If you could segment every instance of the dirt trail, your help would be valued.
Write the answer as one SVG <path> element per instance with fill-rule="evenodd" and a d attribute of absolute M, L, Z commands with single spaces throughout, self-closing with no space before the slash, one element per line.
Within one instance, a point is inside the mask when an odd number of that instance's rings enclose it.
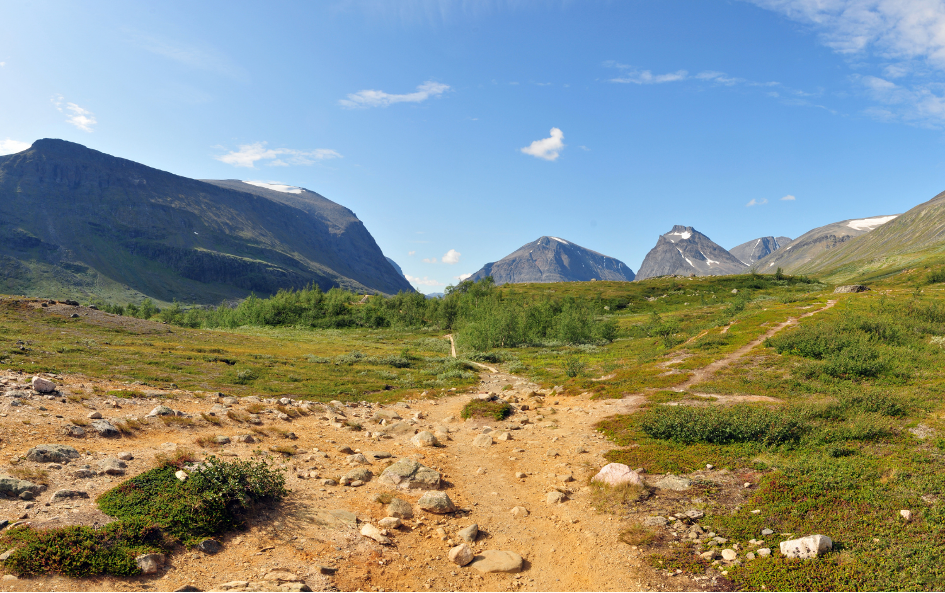
<path fill-rule="evenodd" d="M 829 299 L 824 307 L 804 314 L 797 318 L 793 317 L 779 324 L 749 343 L 728 355 L 701 368 L 695 370 L 690 378 L 682 384 L 672 388 L 676 391 L 686 391 L 695 385 L 708 379 L 719 370 L 737 361 L 759 346 L 767 339 L 787 328 L 796 325 L 800 319 L 812 316 L 833 307 L 837 301 Z"/>

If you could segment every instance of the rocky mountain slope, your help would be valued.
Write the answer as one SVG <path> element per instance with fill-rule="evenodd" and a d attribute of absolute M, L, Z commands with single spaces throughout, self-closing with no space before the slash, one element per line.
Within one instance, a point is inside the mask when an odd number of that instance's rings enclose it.
<path fill-rule="evenodd" d="M 787 237 L 778 237 L 768 236 L 751 240 L 737 246 L 729 250 L 730 253 L 745 264 L 750 266 L 755 262 L 786 245 L 792 241 Z"/>
<path fill-rule="evenodd" d="M 832 280 L 842 280 L 869 274 L 894 272 L 914 266 L 931 256 L 940 257 L 945 245 L 945 191 L 929 200 L 859 236 L 817 256 L 796 268 L 799 273 L 826 275 Z"/>
<path fill-rule="evenodd" d="M 887 215 L 867 218 L 845 220 L 816 228 L 804 234 L 775 252 L 757 261 L 753 267 L 758 273 L 772 273 L 779 267 L 789 273 L 796 273 L 806 264 L 825 252 L 833 250 L 850 240 L 870 232 L 880 226 L 896 218 L 899 215 Z"/>
<path fill-rule="evenodd" d="M 647 254 L 637 274 L 637 280 L 666 275 L 681 275 L 686 276 L 693 274 L 697 276 L 734 274 L 742 272 L 747 268 L 746 264 L 694 228 L 675 225 L 671 231 L 658 237 L 656 246 Z"/>
<path fill-rule="evenodd" d="M 632 270 L 620 261 L 556 237 L 544 236 L 537 240 L 527 244 L 497 262 L 489 263 L 470 277 L 473 282 L 491 275 L 497 285 L 509 283 L 538 283 L 600 280 L 621 281 L 633 281 L 635 276 Z"/>
<path fill-rule="evenodd" d="M 281 288 L 300 288 L 315 282 L 324 289 L 339 286 L 358 291 L 392 293 L 413 288 L 392 268 L 361 221 L 350 210 L 303 188 L 275 189 L 234 180 L 206 182 L 182 177 L 61 140 L 42 139 L 25 151 L 0 158 L 0 292 L 79 298 L 97 297 L 122 302 L 147 296 L 164 301 L 218 303 L 224 299 L 275 293 Z"/>

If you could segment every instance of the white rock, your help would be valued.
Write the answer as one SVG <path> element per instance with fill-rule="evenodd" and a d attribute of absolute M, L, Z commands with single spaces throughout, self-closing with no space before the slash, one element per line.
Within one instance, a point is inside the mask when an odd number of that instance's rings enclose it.
<path fill-rule="evenodd" d="M 378 528 L 366 522 L 361 528 L 360 533 L 364 536 L 374 540 L 381 544 L 390 544 L 391 540 L 382 534 Z"/>
<path fill-rule="evenodd" d="M 913 515 L 911 510 L 900 510 L 899 513 L 902 518 L 907 522 L 911 522 L 913 518 Z"/>
<path fill-rule="evenodd" d="M 56 389 L 56 384 L 50 381 L 34 375 L 31 380 L 31 385 L 34 390 L 40 393 L 53 393 Z"/>
<path fill-rule="evenodd" d="M 800 558 L 805 559 L 814 558 L 828 551 L 832 550 L 833 544 L 832 539 L 824 535 L 817 534 L 797 539 L 780 542 L 780 548 L 781 554 L 788 558 Z"/>
<path fill-rule="evenodd" d="M 433 447 L 439 444 L 436 437 L 430 431 L 423 431 L 418 433 L 411 438 L 411 443 L 417 447 Z"/>
<path fill-rule="evenodd" d="M 183 482 L 184 481 L 188 478 L 188 474 L 184 471 L 183 470 L 179 470 L 175 473 L 175 477 L 179 480 Z"/>
<path fill-rule="evenodd" d="M 481 434 L 473 439 L 472 444 L 479 447 L 488 447 L 493 444 L 493 440 L 490 434 Z"/>
<path fill-rule="evenodd" d="M 566 495 L 558 491 L 551 491 L 546 496 L 546 504 L 559 504 L 564 502 L 568 500 Z"/>
<path fill-rule="evenodd" d="M 602 468 L 592 479 L 593 482 L 598 482 L 614 486 L 618 486 L 624 484 L 630 484 L 642 486 L 644 482 L 638 473 L 630 469 L 627 465 L 616 463 L 610 463 Z"/>
<path fill-rule="evenodd" d="M 386 517 L 379 520 L 379 524 L 382 528 L 387 529 L 394 529 L 400 527 L 402 524 L 402 520 L 397 517 Z"/>
<path fill-rule="evenodd" d="M 723 549 L 721 553 L 723 560 L 730 561 L 734 561 L 737 557 L 737 553 L 733 549 L 727 548 L 728 549 Z"/>
<path fill-rule="evenodd" d="M 101 413 L 97 411 L 92 411 L 94 412 L 90 412 L 87 416 L 87 418 L 92 419 L 101 419 L 102 417 Z"/>
<path fill-rule="evenodd" d="M 523 507 L 519 506 L 515 506 L 517 507 L 512 508 L 510 512 L 515 517 L 524 517 L 528 515 L 529 511 Z"/>
<path fill-rule="evenodd" d="M 165 557 L 163 554 L 146 554 L 144 555 L 140 555 L 135 558 L 136 564 L 143 574 L 155 574 L 164 565 Z"/>
<path fill-rule="evenodd" d="M 759 557 L 766 557 L 770 556 L 771 552 L 770 548 L 761 548 L 756 551 L 756 552 Z"/>
<path fill-rule="evenodd" d="M 448 556 L 450 561 L 460 566 L 465 566 L 471 562 L 475 555 L 471 548 L 465 543 L 463 543 L 450 549 Z"/>

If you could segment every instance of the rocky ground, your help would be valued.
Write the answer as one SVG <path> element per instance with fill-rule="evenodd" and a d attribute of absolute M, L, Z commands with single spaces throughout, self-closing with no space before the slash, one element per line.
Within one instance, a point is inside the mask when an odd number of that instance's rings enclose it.
<path fill-rule="evenodd" d="M 697 477 L 644 476 L 655 492 L 633 515 L 597 513 L 590 478 L 607 463 L 602 454 L 612 447 L 593 428 L 597 421 L 627 407 L 630 402 L 592 401 L 587 396 L 563 396 L 500 372 L 485 371 L 475 392 L 385 406 L 363 403 L 318 405 L 303 402 L 231 398 L 213 393 L 144 391 L 146 398 L 128 399 L 93 395 L 129 385 L 105 384 L 81 377 L 46 376 L 56 387 L 54 394 L 37 393 L 28 376 L 0 373 L 0 472 L 45 486 L 33 497 L 9 490 L 0 500 L 0 518 L 41 528 L 74 524 L 100 525 L 110 520 L 95 507 L 94 498 L 124 479 L 153 467 L 157 456 L 184 447 L 206 454 L 247 458 L 262 451 L 286 469 L 291 495 L 279 506 L 250 516 L 246 530 L 221 537 L 222 549 L 214 554 L 179 548 L 156 573 L 131 579 L 97 578 L 75 580 L 57 576 L 0 579 L 0 590 L 173 590 L 186 586 L 202 590 L 471 590 L 691 590 L 727 588 L 721 571 L 695 577 L 656 570 L 643 561 L 648 551 L 620 542 L 620 534 L 629 527 L 647 523 L 670 540 L 685 539 L 693 528 L 704 502 L 690 487 L 694 479 L 710 479 L 738 491 L 738 477 L 708 471 Z M 438 491 L 446 494 L 456 509 L 442 514 L 421 499 L 431 484 L 404 490 L 385 477 L 384 471 L 394 460 L 413 460 L 440 473 Z M 517 410 L 506 421 L 461 420 L 460 411 L 471 398 L 493 395 L 509 400 Z M 450 549 L 466 541 L 478 560 L 462 568 L 448 559 Z M 70 459 L 28 452 L 43 443 L 75 448 L 79 456 Z M 406 513 L 392 509 L 392 496 L 408 503 Z M 274 447 L 293 447 L 297 453 L 287 457 L 269 450 Z M 491 552 L 510 552 L 497 564 Z M 399 522 L 384 518 L 392 514 L 408 515 Z M 478 525 L 478 535 L 470 537 L 469 526 Z M 219 426 L 205 420 L 201 414 L 219 420 Z"/>

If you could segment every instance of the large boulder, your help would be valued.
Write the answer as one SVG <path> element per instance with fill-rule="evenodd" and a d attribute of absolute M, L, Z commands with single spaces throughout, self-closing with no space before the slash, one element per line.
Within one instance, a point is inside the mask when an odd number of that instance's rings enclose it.
<path fill-rule="evenodd" d="M 643 481 L 639 474 L 631 469 L 626 465 L 618 463 L 610 463 L 602 468 L 592 479 L 592 482 L 597 482 L 611 486 L 618 486 L 628 484 L 639 486 L 643 486 Z"/>
<path fill-rule="evenodd" d="M 31 382 L 32 389 L 40 393 L 52 393 L 56 391 L 56 385 L 51 381 L 37 376 L 33 376 Z"/>
<path fill-rule="evenodd" d="M 0 493 L 13 497 L 18 497 L 27 492 L 35 496 L 43 490 L 43 486 L 27 481 L 9 477 L 0 477 Z"/>
<path fill-rule="evenodd" d="M 523 564 L 523 559 L 518 553 L 507 551 L 486 550 L 475 556 L 469 566 L 483 573 L 516 573 L 521 571 Z"/>
<path fill-rule="evenodd" d="M 29 450 L 26 455 L 26 459 L 30 461 L 44 463 L 68 463 L 70 460 L 79 458 L 80 454 L 76 449 L 70 446 L 55 444 L 42 444 L 34 447 Z"/>
<path fill-rule="evenodd" d="M 396 462 L 383 471 L 378 481 L 382 484 L 403 489 L 419 489 L 430 490 L 437 489 L 440 485 L 440 473 L 411 459 L 405 458 Z"/>
<path fill-rule="evenodd" d="M 431 513 L 444 514 L 452 512 L 456 510 L 455 505 L 445 492 L 435 491 L 428 491 L 421 496 L 417 503 L 420 508 Z"/>
<path fill-rule="evenodd" d="M 92 420 L 91 423 L 92 428 L 102 437 L 117 437 L 121 435 L 120 431 L 108 420 L 101 419 L 99 420 Z"/>
<path fill-rule="evenodd" d="M 831 538 L 827 536 L 816 534 L 797 539 L 780 542 L 780 550 L 782 555 L 788 558 L 797 558 L 804 559 L 815 558 L 819 555 L 830 551 L 833 547 L 833 543 Z"/>

